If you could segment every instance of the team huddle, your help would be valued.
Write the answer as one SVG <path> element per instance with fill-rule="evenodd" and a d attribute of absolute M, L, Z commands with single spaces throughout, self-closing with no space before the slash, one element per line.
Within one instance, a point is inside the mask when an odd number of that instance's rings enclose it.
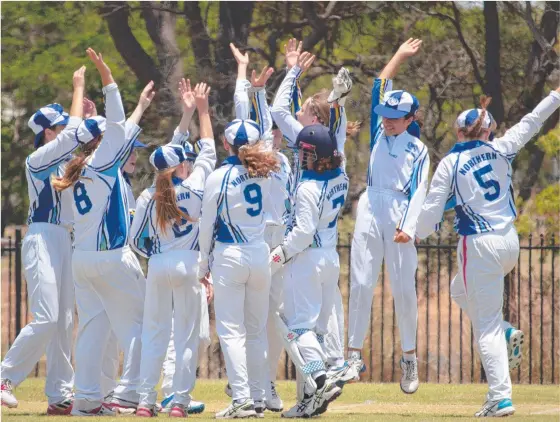
<path fill-rule="evenodd" d="M 45 352 L 47 357 L 46 395 L 49 415 L 110 416 L 120 413 L 152 418 L 162 411 L 175 418 L 204 411 L 204 404 L 193 400 L 199 352 L 210 344 L 208 304 L 214 300 L 216 328 L 226 366 L 231 405 L 216 414 L 217 419 L 263 417 L 266 409 L 290 418 L 320 416 L 340 396 L 346 383 L 358 381 L 365 366 L 360 356 L 370 319 L 373 294 L 384 259 L 389 272 L 402 350 L 400 387 L 405 394 L 415 393 L 419 387 L 416 352 L 417 308 L 415 277 L 417 266 L 416 238 L 423 239 L 437 230 L 446 210 L 454 208 L 459 270 L 451 285 L 451 296 L 469 317 L 490 389 L 478 416 L 506 416 L 514 413 L 509 370 L 520 365 L 523 333 L 502 319 L 503 277 L 516 265 L 519 251 L 512 186 L 512 162 L 519 150 L 538 133 L 546 119 L 560 106 L 560 87 L 549 94 L 537 107 L 501 137 L 495 137 L 496 123 L 487 109 L 490 99 L 483 96 L 480 108 L 463 111 L 455 121 L 456 144 L 438 164 L 429 187 L 430 160 L 427 146 L 422 143 L 418 100 L 410 91 L 393 90 L 392 83 L 400 65 L 419 51 L 422 41 L 410 38 L 398 50 L 373 83 L 367 188 L 360 197 L 352 246 L 347 356 L 345 352 L 344 311 L 338 283 L 337 222 L 349 191 L 344 150 L 346 138 L 359 132 L 360 123 L 347 121 L 345 103 L 353 84 L 345 67 L 333 77 L 333 90 L 317 92 L 303 102 L 298 81 L 316 59 L 293 38 L 285 45 L 286 74 L 270 107 L 265 86 L 274 69 L 267 67 L 247 78 L 249 56 L 230 46 L 239 67 L 234 92 L 235 116 L 219 137 L 228 156 L 218 167 L 209 101 L 210 86 L 182 79 L 177 90 L 183 114 L 170 142 L 157 147 L 150 156 L 154 182 L 135 199 L 130 184 L 137 159 L 135 149 L 147 147 L 139 141 L 140 120 L 156 94 L 152 81 L 144 88 L 134 112 L 126 119 L 119 89 L 102 55 L 89 48 L 87 54 L 101 76 L 106 117 L 97 116 L 96 104 L 84 97 L 85 65 L 74 73 L 72 102 L 69 114 L 58 104 L 43 106 L 29 120 L 37 149 L 26 160 L 26 171 L 30 203 L 27 232 L 21 249 L 33 321 L 22 329 L 0 366 L 2 406 L 18 407 L 13 388 L 22 382 Z M 275 387 L 278 362 L 285 349 L 297 370 L 296 404 L 286 411 Z M 72 368 L 71 357 L 74 307 L 78 310 L 79 323 Z M 188 128 L 196 111 L 199 121 L 199 139 L 191 138 Z M 163 370 L 163 402 L 157 403 L 157 388 Z M 146 278 L 136 254 L 149 259 Z M 119 374 L 120 352 L 125 357 Z"/>

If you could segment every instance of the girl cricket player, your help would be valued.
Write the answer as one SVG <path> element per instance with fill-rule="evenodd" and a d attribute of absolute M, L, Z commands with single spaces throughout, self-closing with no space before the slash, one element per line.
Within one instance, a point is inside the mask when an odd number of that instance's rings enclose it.
<path fill-rule="evenodd" d="M 481 410 L 476 413 L 476 417 L 512 415 L 515 410 L 511 402 L 512 388 L 508 367 L 508 356 L 502 311 L 503 301 L 504 276 L 512 270 L 518 260 L 519 250 L 519 240 L 514 225 L 516 214 L 512 191 L 512 161 L 523 146 L 538 133 L 544 123 L 560 106 L 560 87 L 553 91 L 516 125 L 505 132 L 504 136 L 490 141 L 489 137 L 497 125 L 487 109 L 490 99 L 483 96 L 480 109 L 468 110 L 460 114 L 456 122 L 456 133 L 459 141 L 438 165 L 417 225 L 417 237 L 424 238 L 433 232 L 436 224 L 440 222 L 447 202 L 451 201 L 456 211 L 455 228 L 460 236 L 457 248 L 459 271 L 451 287 L 455 301 L 467 312 L 473 327 L 474 335 L 489 385 L 487 399 Z"/>
<path fill-rule="evenodd" d="M 410 39 L 402 45 L 374 82 L 372 91 L 370 156 L 367 180 L 368 186 L 359 201 L 355 228 L 352 245 L 351 268 L 351 283 L 349 307 L 349 341 L 350 365 L 357 372 L 363 365 L 360 352 L 369 323 L 374 289 L 376 285 L 383 258 L 387 264 L 395 306 L 403 356 L 401 360 L 402 376 L 400 384 L 402 391 L 410 394 L 416 392 L 419 386 L 416 355 L 417 303 L 415 284 L 415 273 L 417 266 L 417 255 L 414 240 L 417 219 L 427 191 L 429 164 L 427 148 L 417 137 L 409 132 L 418 108 L 418 101 L 413 95 L 405 91 L 392 91 L 392 78 L 396 75 L 399 65 L 419 50 L 422 41 Z"/>
<path fill-rule="evenodd" d="M 198 254 L 198 224 L 205 181 L 215 167 L 216 155 L 208 104 L 209 87 L 202 83 L 195 86 L 194 95 L 200 118 L 201 150 L 196 158 L 181 145 L 170 144 L 159 147 L 151 155 L 150 162 L 156 171 L 155 187 L 147 188 L 139 198 L 132 229 L 132 243 L 135 250 L 149 259 L 149 265 L 142 337 L 141 383 L 139 388 L 140 402 L 136 415 L 146 417 L 156 416 L 157 386 L 171 333 L 172 317 L 174 321 L 174 345 L 181 362 L 176 366 L 173 383 L 174 397 L 169 416 L 174 417 L 186 417 L 190 398 L 189 394 L 194 388 L 198 363 L 198 351 L 200 320 L 200 285 L 197 276 Z M 204 279 L 211 296 L 212 286 Z"/>
<path fill-rule="evenodd" d="M 309 98 L 300 106 L 299 78 L 303 72 L 309 68 L 313 62 L 315 57 L 306 52 L 302 54 L 302 42 L 298 43 L 296 39 L 291 39 L 285 47 L 285 58 L 288 71 L 278 90 L 271 112 L 275 122 L 288 142 L 288 146 L 294 150 L 294 159 L 290 193 L 293 209 L 294 193 L 297 187 L 300 173 L 297 149 L 294 148 L 297 136 L 304 126 L 319 123 L 328 123 L 337 140 L 337 147 L 343 157 L 344 146 L 347 135 L 355 135 L 359 130 L 360 122 L 347 122 L 344 104 L 347 95 L 351 89 L 352 83 L 348 72 L 343 67 L 333 81 L 333 91 L 329 94 L 325 91 L 320 92 Z M 344 313 L 340 291 L 337 286 L 332 316 L 329 325 L 331 329 L 325 339 L 325 353 L 329 356 L 330 377 L 336 377 L 341 384 L 359 377 L 343 365 L 344 359 Z M 282 279 L 282 270 L 274 277 Z M 302 398 L 302 390 L 298 389 L 298 398 Z M 291 220 L 288 218 L 288 229 Z M 301 381 L 298 386 L 302 387 Z"/>
<path fill-rule="evenodd" d="M 74 92 L 69 116 L 59 104 L 50 104 L 38 110 L 29 120 L 29 126 L 35 134 L 35 150 L 25 162 L 30 206 L 28 218 L 29 227 L 22 244 L 23 266 L 29 297 L 30 310 L 34 320 L 24 327 L 5 356 L 1 366 L 1 403 L 8 407 L 17 407 L 18 402 L 12 391 L 12 386 L 17 386 L 24 380 L 45 352 L 47 356 L 47 376 L 45 390 L 49 403 L 47 415 L 66 415 L 71 411 L 73 400 L 72 392 L 74 373 L 71 362 L 74 304 L 74 289 L 71 270 L 71 234 L 73 218 L 71 207 L 72 198 L 69 194 L 53 191 L 51 177 L 62 174 L 66 163 L 75 149 L 79 146 L 74 137 L 76 129 L 82 120 L 85 65 L 73 74 Z"/>
<path fill-rule="evenodd" d="M 306 373 L 312 376 L 305 385 L 303 398 L 291 409 L 283 413 L 282 417 L 311 417 L 325 412 L 329 403 L 341 394 L 341 390 L 332 379 L 327 378 L 324 353 L 321 338 L 328 333 L 328 322 L 334 305 L 339 273 L 339 258 L 336 249 L 338 216 L 348 194 L 348 179 L 341 167 L 342 159 L 337 150 L 336 139 L 327 127 L 318 124 L 304 127 L 297 136 L 300 163 L 303 169 L 296 193 L 292 227 L 288 232 L 283 243 L 272 252 L 270 259 L 273 273 L 287 261 L 284 271 L 284 300 L 283 319 L 278 325 L 285 324 L 289 331 L 286 337 L 291 342 L 285 346 L 302 376 Z"/>
<path fill-rule="evenodd" d="M 268 311 L 270 282 L 270 268 L 268 262 L 269 249 L 264 240 L 265 217 L 263 201 L 270 195 L 270 174 L 279 170 L 277 160 L 273 152 L 265 150 L 258 125 L 254 121 L 237 119 L 227 125 L 223 144 L 229 155 L 220 168 L 210 175 L 205 188 L 200 225 L 200 255 L 199 278 L 207 277 L 211 270 L 214 282 L 215 296 L 216 327 L 226 362 L 228 380 L 232 390 L 232 405 L 215 415 L 219 419 L 254 417 L 264 411 L 267 342 L 266 325 Z"/>
<path fill-rule="evenodd" d="M 79 327 L 75 351 L 76 367 L 76 397 L 72 412 L 75 416 L 114 415 L 113 409 L 133 412 L 138 402 L 137 390 L 139 379 L 140 348 L 145 280 L 137 258 L 127 245 L 130 221 L 125 184 L 121 169 L 131 152 L 135 137 L 127 139 L 125 131 L 125 116 L 119 91 L 109 68 L 98 54 L 90 48 L 87 53 L 101 75 L 106 106 L 106 129 L 103 134 L 103 119 L 94 118 L 80 125 L 75 135 L 82 146 L 82 153 L 68 163 L 64 175 L 53 180 L 53 187 L 59 192 L 70 191 L 73 201 L 75 239 L 72 263 L 79 319 Z M 103 404 L 100 383 L 102 358 L 111 330 L 115 333 L 124 352 L 124 366 L 119 386 L 115 389 L 112 399 L 107 405 Z M 142 93 L 141 104 L 145 110 L 155 94 L 150 83 Z"/>
<path fill-rule="evenodd" d="M 273 123 L 266 97 L 265 83 L 273 73 L 273 69 L 265 66 L 258 77 L 253 69 L 250 82 L 246 79 L 247 68 L 249 61 L 248 53 L 243 54 L 233 45 L 229 45 L 238 64 L 238 73 L 234 98 L 236 118 L 241 119 L 249 118 L 257 123 L 263 136 L 263 140 L 268 148 L 273 151 L 280 165 L 280 171 L 271 174 L 271 192 L 275 193 L 267 197 L 263 206 L 266 217 L 265 240 L 271 251 L 282 242 L 286 229 L 286 220 L 289 214 L 289 209 L 286 205 L 289 201 L 289 186 L 291 174 L 291 169 L 288 158 L 280 151 L 282 136 L 280 131 L 276 130 L 276 138 L 273 134 Z M 269 300 L 269 314 L 267 322 L 269 381 L 266 385 L 266 396 L 265 405 L 268 410 L 278 412 L 283 411 L 283 403 L 276 390 L 275 385 L 278 363 L 283 346 L 281 337 L 276 329 L 273 316 L 280 308 L 282 301 L 282 281 L 280 276 L 271 280 Z M 231 389 L 228 385 L 226 391 L 231 397 Z M 249 99 L 249 89 L 255 94 Z"/>

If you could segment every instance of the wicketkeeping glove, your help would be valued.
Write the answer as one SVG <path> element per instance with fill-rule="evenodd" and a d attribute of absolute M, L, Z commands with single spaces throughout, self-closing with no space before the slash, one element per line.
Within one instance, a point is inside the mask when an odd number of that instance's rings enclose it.
<path fill-rule="evenodd" d="M 339 71 L 336 77 L 332 78 L 333 84 L 333 89 L 329 95 L 327 100 L 329 104 L 337 101 L 340 106 L 344 106 L 346 97 L 352 88 L 353 84 L 349 73 L 346 68 L 342 67 Z"/>
<path fill-rule="evenodd" d="M 269 257 L 269 263 L 271 270 L 271 275 L 272 275 L 278 271 L 283 265 L 286 261 L 285 254 L 283 250 L 282 246 L 277 246 L 271 253 Z"/>

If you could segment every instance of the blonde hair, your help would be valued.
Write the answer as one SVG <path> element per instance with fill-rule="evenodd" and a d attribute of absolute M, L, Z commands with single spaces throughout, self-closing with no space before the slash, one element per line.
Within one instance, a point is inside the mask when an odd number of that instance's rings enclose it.
<path fill-rule="evenodd" d="M 93 154 L 99 145 L 102 137 L 101 135 L 95 139 L 86 144 L 81 146 L 81 152 L 76 155 L 67 165 L 64 175 L 61 177 L 53 177 L 51 184 L 56 191 L 62 191 L 68 188 L 78 181 L 88 158 Z"/>
<path fill-rule="evenodd" d="M 309 103 L 313 114 L 315 115 L 320 123 L 328 127 L 329 127 L 331 105 L 327 101 L 329 94 L 329 90 L 323 89 L 309 98 L 311 98 L 310 103 Z M 356 135 L 359 131 L 361 126 L 361 122 L 357 121 L 348 121 L 347 123 L 346 136 L 352 136 Z"/>
<path fill-rule="evenodd" d="M 480 98 L 480 104 L 482 111 L 473 124 L 467 127 L 462 128 L 458 128 L 458 131 L 464 135 L 464 137 L 470 139 L 479 138 L 485 129 L 483 128 L 483 124 L 486 118 L 487 108 L 491 103 L 492 97 L 482 95 Z M 492 127 L 488 129 L 492 130 Z"/>
<path fill-rule="evenodd" d="M 196 220 L 183 212 L 177 205 L 175 188 L 172 181 L 173 175 L 177 167 L 173 167 L 159 172 L 156 174 L 154 199 L 156 206 L 156 224 L 159 229 L 165 232 L 172 223 L 173 222 L 180 224 L 183 218 L 189 222 L 195 222 Z"/>
<path fill-rule="evenodd" d="M 275 152 L 266 150 L 262 142 L 260 141 L 253 145 L 246 145 L 239 147 L 233 146 L 233 150 L 240 160 L 242 164 L 247 170 L 251 177 L 268 177 L 271 173 L 278 172 L 280 168 L 279 162 Z"/>

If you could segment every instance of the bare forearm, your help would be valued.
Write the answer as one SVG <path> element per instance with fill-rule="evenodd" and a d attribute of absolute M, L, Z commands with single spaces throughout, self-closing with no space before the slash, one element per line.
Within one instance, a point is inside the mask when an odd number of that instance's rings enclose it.
<path fill-rule="evenodd" d="M 397 52 L 391 59 L 384 68 L 378 77 L 380 79 L 393 79 L 397 73 L 400 65 L 405 61 L 406 61 L 406 57 L 401 56 Z"/>
<path fill-rule="evenodd" d="M 135 124 L 138 125 L 146 109 L 145 107 L 140 104 L 138 104 L 136 108 L 132 114 L 130 116 L 128 120 L 129 120 Z"/>
<path fill-rule="evenodd" d="M 181 120 L 179 124 L 179 130 L 182 134 L 188 132 L 191 121 L 194 114 L 194 109 L 191 111 L 183 111 L 182 117 Z"/>
<path fill-rule="evenodd" d="M 208 112 L 199 113 L 200 129 L 200 137 L 201 139 L 208 138 L 213 138 L 213 131 L 210 116 Z"/>
<path fill-rule="evenodd" d="M 83 114 L 83 108 L 84 88 L 82 87 L 78 87 L 74 89 L 73 94 L 72 102 L 70 112 L 70 116 L 82 118 Z"/>

